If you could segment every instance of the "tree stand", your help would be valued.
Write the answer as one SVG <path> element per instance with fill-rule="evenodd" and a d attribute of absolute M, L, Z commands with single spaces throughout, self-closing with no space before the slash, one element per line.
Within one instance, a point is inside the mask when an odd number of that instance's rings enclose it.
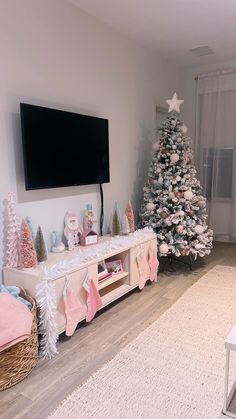
<path fill-rule="evenodd" d="M 177 257 L 171 254 L 163 257 L 164 259 L 165 257 L 165 261 L 163 264 L 163 268 L 162 266 L 161 272 L 164 272 L 167 264 L 172 265 L 173 262 L 177 262 L 189 267 L 190 271 L 194 270 L 193 269 L 193 261 L 194 263 L 192 256 L 190 252 L 189 257 L 189 261 L 187 261 L 180 258 L 182 257 Z"/>

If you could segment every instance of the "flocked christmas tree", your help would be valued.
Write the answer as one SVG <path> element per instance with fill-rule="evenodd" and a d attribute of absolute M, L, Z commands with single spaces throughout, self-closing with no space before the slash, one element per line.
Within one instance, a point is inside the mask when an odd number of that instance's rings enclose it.
<path fill-rule="evenodd" d="M 6 265 L 11 268 L 17 268 L 19 265 L 19 227 L 16 214 L 16 206 L 14 197 L 15 196 L 11 193 L 8 194 L 7 205 L 7 252 Z"/>
<path fill-rule="evenodd" d="M 43 262 L 47 260 L 47 252 L 43 235 L 41 227 L 39 226 L 37 230 L 35 241 L 35 248 L 37 256 L 37 261 L 39 262 Z"/>
<path fill-rule="evenodd" d="M 200 183 L 196 177 L 196 171 L 193 162 L 193 156 L 190 145 L 190 139 L 187 135 L 187 126 L 178 118 L 179 108 L 184 100 L 178 100 L 176 92 L 171 100 L 167 100 L 170 115 L 165 118 L 159 131 L 160 135 L 159 139 L 154 145 L 154 154 L 148 172 L 148 180 L 144 187 L 144 199 L 141 212 L 141 218 L 143 226 L 151 226 L 157 234 L 159 253 L 161 255 L 172 254 L 176 256 L 193 255 L 195 259 L 199 256 L 202 257 L 209 254 L 212 248 L 213 232 L 207 227 L 206 200 L 202 194 L 202 189 Z"/>
<path fill-rule="evenodd" d="M 19 245 L 20 251 L 20 266 L 23 268 L 31 268 L 36 266 L 37 262 L 36 252 L 35 251 L 31 234 L 28 225 L 24 219 L 23 219 L 21 224 L 20 235 L 20 241 Z"/>

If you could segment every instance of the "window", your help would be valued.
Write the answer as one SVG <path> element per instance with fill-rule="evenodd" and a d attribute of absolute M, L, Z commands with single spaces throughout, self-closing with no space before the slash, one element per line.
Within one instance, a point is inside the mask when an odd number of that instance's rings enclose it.
<path fill-rule="evenodd" d="M 223 148 L 203 148 L 203 177 L 204 193 L 207 198 L 219 198 L 232 199 L 232 189 L 233 185 L 232 181 L 233 177 L 233 171 L 234 147 L 225 147 Z"/>

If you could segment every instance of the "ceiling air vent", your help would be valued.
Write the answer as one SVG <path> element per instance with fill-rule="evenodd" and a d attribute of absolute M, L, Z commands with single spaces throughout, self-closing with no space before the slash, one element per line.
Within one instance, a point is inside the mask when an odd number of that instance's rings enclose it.
<path fill-rule="evenodd" d="M 207 45 L 201 45 L 203 46 L 199 46 L 192 48 L 191 48 L 188 50 L 194 54 L 192 55 L 198 56 L 196 57 L 209 55 L 211 54 L 214 54 L 214 51 Z"/>

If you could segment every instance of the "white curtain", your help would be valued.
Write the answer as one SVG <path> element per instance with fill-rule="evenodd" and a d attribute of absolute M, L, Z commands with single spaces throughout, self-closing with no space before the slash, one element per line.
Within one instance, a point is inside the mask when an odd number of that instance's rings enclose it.
<path fill-rule="evenodd" d="M 195 147 L 196 165 L 203 188 L 203 192 L 208 201 L 209 224 L 214 231 L 214 239 L 224 241 L 236 242 L 236 171 L 235 167 L 236 153 L 236 74 L 220 74 L 200 78 L 197 82 L 196 101 L 196 134 Z"/>

